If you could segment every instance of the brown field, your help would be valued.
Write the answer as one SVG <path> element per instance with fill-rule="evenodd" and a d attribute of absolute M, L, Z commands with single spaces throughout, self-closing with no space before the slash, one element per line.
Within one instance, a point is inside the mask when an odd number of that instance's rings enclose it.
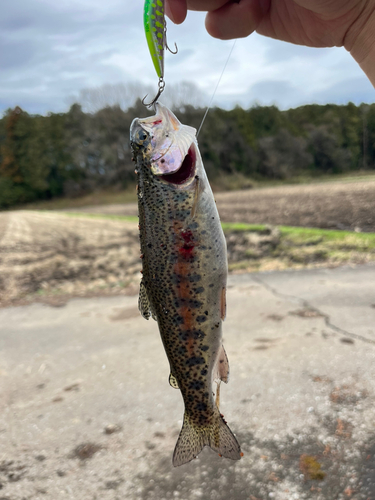
<path fill-rule="evenodd" d="M 48 297 L 49 302 L 58 304 L 62 295 L 86 295 L 109 291 L 120 293 L 129 289 L 129 285 L 138 281 L 140 265 L 137 223 L 122 221 L 115 221 L 103 219 L 77 218 L 69 217 L 63 214 L 48 212 L 17 211 L 0 214 L 0 304 L 16 303 L 21 299 L 30 296 L 34 299 Z"/>
<path fill-rule="evenodd" d="M 254 224 L 282 225 L 358 231 L 365 232 L 375 232 L 375 180 L 369 180 L 365 179 L 356 181 L 344 181 L 302 185 L 281 186 L 256 189 L 215 193 L 215 197 L 222 222 L 244 222 Z M 137 203 L 129 203 L 125 205 L 92 206 L 71 210 L 89 213 L 97 213 L 123 215 L 137 215 Z"/>
<path fill-rule="evenodd" d="M 137 223 L 120 220 L 87 217 L 84 213 L 99 214 L 137 215 L 136 203 L 75 209 L 81 216 L 69 216 L 64 213 L 48 211 L 41 212 L 24 210 L 0 213 L 0 306 L 38 300 L 57 305 L 65 302 L 71 296 L 136 293 L 140 277 L 139 245 Z M 224 193 L 219 193 L 215 196 L 223 222 L 243 222 L 261 224 L 299 226 L 375 232 L 375 181 L 362 181 L 309 185 L 285 186 Z M 229 264 L 231 271 L 283 269 L 289 267 L 336 265 L 344 263 L 360 263 L 375 259 L 375 245 L 362 239 L 360 244 L 349 237 L 344 241 L 326 243 L 319 237 L 303 239 L 284 237 L 276 228 L 265 232 L 227 232 Z"/>

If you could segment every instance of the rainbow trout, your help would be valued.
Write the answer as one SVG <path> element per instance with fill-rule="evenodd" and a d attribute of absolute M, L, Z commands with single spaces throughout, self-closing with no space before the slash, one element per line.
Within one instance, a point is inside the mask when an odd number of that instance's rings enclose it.
<path fill-rule="evenodd" d="M 235 460 L 240 459 L 242 455 L 239 444 L 220 413 L 218 406 L 218 390 L 220 381 L 228 382 L 229 368 L 227 357 L 222 344 L 222 322 L 225 317 L 226 304 L 225 300 L 227 272 L 226 245 L 213 195 L 206 175 L 196 141 L 194 128 L 181 124 L 169 109 L 157 102 L 155 116 L 134 120 L 131 126 L 131 142 L 138 180 L 138 196 L 140 239 L 143 264 L 143 274 L 140 286 L 139 308 L 143 317 L 148 319 L 152 316 L 157 321 L 164 346 L 170 365 L 170 385 L 180 389 L 185 405 L 184 422 L 173 454 L 173 466 L 179 466 L 194 459 L 206 445 L 222 456 Z M 213 382 L 217 382 L 216 401 L 214 397 Z"/>

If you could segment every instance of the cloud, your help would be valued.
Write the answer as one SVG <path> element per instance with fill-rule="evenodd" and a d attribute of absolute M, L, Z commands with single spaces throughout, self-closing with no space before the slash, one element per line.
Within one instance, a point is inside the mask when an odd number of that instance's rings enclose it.
<path fill-rule="evenodd" d="M 295 106 L 302 102 L 307 97 L 301 90 L 297 88 L 290 82 L 286 80 L 264 80 L 258 82 L 250 87 L 247 97 L 250 103 L 254 104 L 255 103 L 262 105 L 276 105 L 281 108 L 286 108 Z"/>
<path fill-rule="evenodd" d="M 334 52 L 337 48 L 312 48 L 276 40 L 264 37 L 263 41 L 265 49 L 265 58 L 267 64 L 271 64 L 289 61 L 295 59 L 322 59 L 327 55 Z"/>
<path fill-rule="evenodd" d="M 358 105 L 364 102 L 374 102 L 374 89 L 370 82 L 365 78 L 360 76 L 355 78 L 349 78 L 344 81 L 335 83 L 316 96 L 316 101 L 319 103 L 329 102 L 339 104 L 345 104 L 350 101 Z"/>
<path fill-rule="evenodd" d="M 157 87 L 157 79 L 148 50 L 143 30 L 143 2 L 130 0 L 58 0 L 11 0 L 3 2 L 0 20 L 0 111 L 19 105 L 31 113 L 66 111 L 72 95 L 79 95 L 80 90 L 106 85 L 129 84 L 139 81 L 144 86 Z M 275 102 L 283 108 L 309 102 L 321 102 L 374 101 L 374 92 L 359 68 L 343 49 L 314 49 L 296 46 L 255 35 L 237 41 L 218 89 L 214 103 L 220 106 L 231 106 L 236 103 L 246 106 L 255 101 L 266 104 Z M 187 21 L 177 27 L 168 21 L 168 43 L 172 47 L 177 43 L 179 50 L 177 55 L 166 53 L 165 65 L 167 89 L 187 81 L 193 82 L 202 100 L 209 100 L 221 74 L 233 44 L 211 38 L 204 29 L 204 13 L 189 12 Z"/>

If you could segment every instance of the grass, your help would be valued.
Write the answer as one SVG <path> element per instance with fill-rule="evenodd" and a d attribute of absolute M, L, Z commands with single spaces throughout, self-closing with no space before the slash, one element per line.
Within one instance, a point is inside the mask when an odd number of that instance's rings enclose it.
<path fill-rule="evenodd" d="M 137 198 L 136 192 L 135 183 L 124 190 L 106 190 L 98 191 L 76 198 L 58 198 L 51 200 L 45 200 L 27 204 L 17 207 L 17 209 L 28 210 L 61 210 L 73 208 L 80 208 L 90 206 L 97 206 L 115 204 L 120 204 L 136 202 Z"/>
<path fill-rule="evenodd" d="M 375 233 L 361 233 L 339 230 L 332 230 L 316 228 L 310 228 L 287 226 L 278 226 L 282 238 L 287 240 L 296 247 L 303 246 L 314 246 L 323 243 L 330 245 L 335 248 L 369 250 L 375 250 Z M 262 233 L 268 231 L 268 226 L 261 224 L 231 223 L 223 222 L 222 226 L 224 233 L 233 232 L 253 232 Z M 63 215 L 70 217 L 117 220 L 122 220 L 130 222 L 138 222 L 138 216 L 127 216 L 107 214 L 97 214 L 78 212 L 65 212 Z"/>
<path fill-rule="evenodd" d="M 334 267 L 346 264 L 361 264 L 375 260 L 375 233 L 359 233 L 347 231 L 285 226 L 277 227 L 278 235 L 272 243 L 261 243 L 258 247 L 250 243 L 245 243 L 246 248 L 242 256 L 229 261 L 229 270 L 233 272 L 248 272 L 306 268 L 307 267 Z M 232 223 L 222 222 L 223 231 L 227 236 L 237 233 L 240 240 L 242 234 L 254 233 L 261 237 L 270 233 L 270 227 L 262 224 Z M 66 212 L 61 214 L 71 218 L 83 218 L 125 221 L 137 224 L 138 217 L 132 216 L 105 214 L 97 214 L 81 212 Z"/>
<path fill-rule="evenodd" d="M 356 232 L 285 226 L 274 228 L 261 224 L 231 223 L 221 223 L 227 238 L 229 262 L 229 271 L 234 272 L 251 272 L 324 267 L 335 267 L 345 264 L 355 265 L 375 261 L 375 233 L 356 233 Z M 105 272 L 110 273 L 93 282 L 91 278 L 84 277 L 74 278 L 68 281 L 73 285 L 72 291 L 64 286 L 68 283 L 63 279 L 46 288 L 42 286 L 35 293 L 31 293 L 27 300 L 55 300 L 67 295 L 87 296 L 91 294 L 122 293 L 134 282 L 134 270 L 123 279 L 115 282 L 105 279 L 112 276 L 113 271 L 112 267 Z M 61 219 L 61 215 L 67 219 L 74 218 L 84 220 L 120 221 L 133 224 L 135 230 L 138 222 L 138 217 L 132 216 L 78 212 L 58 212 L 58 223 L 64 226 L 65 222 Z M 135 238 L 127 244 L 136 246 L 139 252 L 139 241 Z M 21 288 L 17 300 L 24 297 L 24 292 Z M 75 259 L 87 258 L 78 254 Z M 95 253 L 96 247 L 91 249 Z"/>
<path fill-rule="evenodd" d="M 338 245 L 343 244 L 349 247 L 366 249 L 370 250 L 375 248 L 375 233 L 359 233 L 348 231 L 322 229 L 318 228 L 310 228 L 287 226 L 278 226 L 282 237 L 287 237 L 288 240 L 297 246 L 302 245 L 314 245 L 322 242 L 329 243 L 334 243 Z M 260 225 L 240 223 L 222 223 L 224 232 L 240 231 L 263 232 L 267 230 L 267 225 Z"/>
<path fill-rule="evenodd" d="M 234 271 L 252 271 L 323 266 L 334 266 L 351 263 L 361 263 L 375 260 L 375 233 L 358 233 L 347 231 L 285 226 L 278 227 L 279 238 L 276 244 L 265 246 L 259 254 L 259 249 L 253 249 L 250 245 L 242 259 L 229 263 L 229 270 Z M 225 233 L 256 233 L 260 235 L 269 233 L 269 227 L 261 224 L 231 223 L 223 222 L 222 226 Z M 138 218 L 134 216 L 129 216 L 67 212 L 63 215 L 71 217 L 116 220 L 138 223 Z"/>
<path fill-rule="evenodd" d="M 81 212 L 66 212 L 61 214 L 69 217 L 86 218 L 99 219 L 120 220 L 131 222 L 138 222 L 138 217 L 136 216 L 127 216 L 108 214 L 96 214 Z"/>
<path fill-rule="evenodd" d="M 254 251 L 251 247 L 247 250 L 242 258 L 234 262 L 229 262 L 229 270 L 236 272 L 245 271 L 249 272 L 279 270 L 291 268 L 334 266 L 346 264 L 357 264 L 375 261 L 375 233 L 358 233 L 347 231 L 330 230 L 314 228 L 279 226 L 279 237 L 271 243 L 264 243 Z M 223 229 L 226 234 L 234 233 L 253 232 L 261 235 L 270 232 L 266 225 L 258 225 L 235 223 L 223 223 Z"/>

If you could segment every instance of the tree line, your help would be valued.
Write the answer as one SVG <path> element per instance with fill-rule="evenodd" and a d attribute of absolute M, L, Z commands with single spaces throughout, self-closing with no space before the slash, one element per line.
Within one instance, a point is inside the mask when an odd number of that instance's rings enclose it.
<path fill-rule="evenodd" d="M 280 179 L 291 179 L 297 176 L 310 176 L 364 170 L 375 170 L 375 104 L 348 105 L 307 105 L 283 111 L 274 106 L 255 106 L 246 110 L 239 107 L 228 111 L 218 108 L 211 109 L 199 137 L 199 145 L 205 167 L 210 179 L 214 180 L 222 175 L 240 174 L 253 180 Z M 93 113 L 84 113 L 80 104 L 73 104 L 67 113 L 51 114 L 47 116 L 31 115 L 17 107 L 6 112 L 0 122 L 0 208 L 5 208 L 32 201 L 65 196 L 75 197 L 100 189 L 112 187 L 124 188 L 135 181 L 129 142 L 129 127 L 135 116 L 142 117 L 148 113 L 139 100 L 125 111 L 118 106 L 106 107 Z M 205 109 L 188 106 L 182 106 L 176 112 L 181 122 L 199 128 Z"/>

